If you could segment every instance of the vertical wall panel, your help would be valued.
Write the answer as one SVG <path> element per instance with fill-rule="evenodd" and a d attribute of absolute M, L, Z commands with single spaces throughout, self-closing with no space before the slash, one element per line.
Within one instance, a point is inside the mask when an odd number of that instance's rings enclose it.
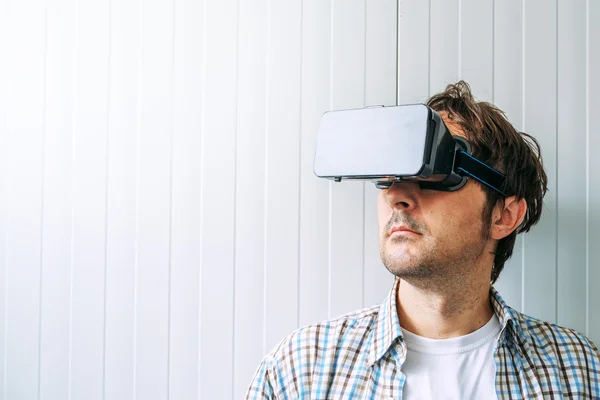
<path fill-rule="evenodd" d="M 7 287 L 6 274 L 7 270 L 6 259 L 6 254 L 7 234 L 9 218 L 8 201 L 8 193 L 9 171 L 8 156 L 9 152 L 8 147 L 8 126 L 7 122 L 8 114 L 9 92 L 9 72 L 8 63 L 0 63 L 0 332 L 6 332 L 6 301 Z M 10 54 L 9 40 L 7 40 L 9 25 L 9 7 L 10 3 L 4 2 L 0 4 L 0 54 Z M 5 361 L 6 351 L 6 334 L 0 335 L 0 359 Z M 0 362 L 0 387 L 5 388 L 5 362 Z M 0 390 L 0 399 L 5 400 L 4 390 Z"/>
<path fill-rule="evenodd" d="M 203 59 L 204 3 L 200 1 L 175 0 L 174 51 L 174 106 L 172 195 L 171 246 L 171 266 L 169 358 L 169 398 L 185 400 L 198 399 L 199 311 L 199 293 L 201 209 L 201 127 Z"/>
<path fill-rule="evenodd" d="M 374 105 L 384 105 L 388 106 L 396 104 L 396 89 L 397 45 L 397 1 L 391 0 L 387 0 L 379 2 L 366 2 L 366 21 L 365 66 L 366 70 L 365 95 L 365 102 L 367 106 Z"/>
<path fill-rule="evenodd" d="M 266 187 L 266 286 L 265 290 L 266 346 L 269 349 L 298 326 L 298 292 L 299 184 L 300 103 L 301 93 L 301 54 L 302 16 L 301 1 L 297 1 L 284 3 L 276 1 L 270 2 L 267 70 L 268 74 L 267 108 Z"/>
<path fill-rule="evenodd" d="M 364 182 L 332 183 L 330 187 L 330 278 L 329 318 L 359 308 L 362 304 L 362 297 L 364 214 Z M 365 18 L 366 0 L 357 0 L 350 3 L 333 2 L 332 26 L 333 30 L 332 47 L 332 82 L 331 109 L 343 109 L 363 107 L 365 100 L 365 50 L 366 22 Z"/>
<path fill-rule="evenodd" d="M 398 29 L 398 104 L 421 103 L 427 99 L 429 93 L 430 75 L 430 7 L 429 2 L 418 0 L 406 0 L 400 2 Z"/>
<path fill-rule="evenodd" d="M 494 44 L 493 35 L 494 31 L 493 0 L 460 0 L 459 20 L 460 24 L 459 40 L 460 44 L 459 53 L 459 77 L 468 82 L 479 100 L 484 101 L 491 100 L 493 95 L 493 80 Z"/>
<path fill-rule="evenodd" d="M 493 57 L 494 83 L 493 103 L 506 113 L 507 118 L 517 130 L 522 130 L 523 120 L 523 84 L 522 80 L 523 74 L 523 51 L 522 40 L 523 36 L 522 17 L 522 0 L 494 1 L 494 52 Z M 495 286 L 507 303 L 517 310 L 521 310 L 522 294 L 523 257 L 523 237 L 519 234 L 516 241 L 512 258 L 507 261 L 498 281 Z"/>
<path fill-rule="evenodd" d="M 136 254 L 137 238 L 137 203 L 138 199 L 137 182 L 139 167 L 138 138 L 140 134 L 139 118 L 141 98 L 138 93 L 141 78 L 138 73 L 141 61 L 140 40 L 140 6 L 139 2 L 113 1 L 111 5 L 110 26 L 110 77 L 107 206 L 106 280 L 105 396 L 106 400 L 132 399 L 134 392 L 134 369 L 135 289 Z"/>
<path fill-rule="evenodd" d="M 133 397 L 134 389 L 134 372 L 135 282 L 137 231 L 137 182 L 139 158 L 137 148 L 140 131 L 139 120 L 141 99 L 138 95 L 140 79 L 138 75 L 141 60 L 140 43 L 140 12 L 139 3 L 129 2 L 111 2 L 110 81 L 108 159 L 106 273 L 105 399 L 114 400 Z"/>
<path fill-rule="evenodd" d="M 7 211 L 10 216 L 7 224 L 5 248 L 6 271 L 5 324 L 4 399 L 37 399 L 39 384 L 39 368 L 40 277 L 43 182 L 42 175 L 43 161 L 45 89 L 45 12 L 43 3 L 39 1 L 13 2 L 8 13 L 10 36 L 20 38 L 9 42 L 9 56 L 2 59 L 6 63 L 5 72 L 10 78 L 8 85 L 9 100 L 7 104 L 6 134 L 8 141 L 8 166 Z"/>
<path fill-rule="evenodd" d="M 302 53 L 301 145 L 300 198 L 300 259 L 299 290 L 299 325 L 303 326 L 326 319 L 328 315 L 328 298 L 329 276 L 328 268 L 329 250 L 329 183 L 324 179 L 316 179 L 313 170 L 314 155 L 317 132 L 321 115 L 330 108 L 331 68 L 332 57 L 331 48 L 331 1 L 313 0 L 303 0 Z"/>
<path fill-rule="evenodd" d="M 383 2 L 367 2 L 366 17 L 366 66 L 365 101 L 366 105 L 392 105 L 396 103 L 397 17 L 397 2 L 393 0 L 388 0 Z M 365 183 L 364 223 L 364 237 L 363 294 L 363 308 L 382 302 L 394 283 L 394 278 L 384 266 L 381 261 L 379 253 L 379 231 L 377 215 L 377 197 L 380 191 L 371 183 Z"/>
<path fill-rule="evenodd" d="M 73 191 L 71 311 L 71 360 L 70 391 L 73 398 L 99 399 L 103 398 L 104 324 L 105 239 L 106 212 L 107 128 L 109 73 L 109 12 L 108 3 L 80 2 L 77 8 L 77 25 L 76 100 L 73 131 Z"/>
<path fill-rule="evenodd" d="M 202 202 L 201 206 L 202 226 L 201 236 L 202 240 L 200 318 L 200 398 L 204 400 L 215 398 L 232 398 L 234 295 L 234 221 L 236 177 L 235 145 L 237 112 L 235 105 L 237 101 L 236 94 L 237 33 L 238 19 L 237 0 L 207 0 L 205 10 L 205 34 L 202 125 L 202 178 Z"/>
<path fill-rule="evenodd" d="M 431 0 L 430 45 L 430 77 L 429 75 L 430 86 L 429 95 L 440 92 L 445 88 L 447 84 L 457 81 L 459 76 L 459 51 L 460 47 L 458 38 L 459 30 L 459 0 Z"/>
<path fill-rule="evenodd" d="M 234 398 L 238 399 L 243 397 L 250 381 L 261 359 L 268 350 L 263 348 L 264 328 L 265 228 L 265 170 L 266 122 L 267 42 L 268 4 L 267 0 L 239 2 L 238 63 L 238 80 L 236 166 L 235 289 L 234 352 L 233 368 Z"/>
<path fill-rule="evenodd" d="M 542 219 L 523 240 L 525 270 L 524 277 L 526 290 L 524 290 L 523 311 L 540 319 L 552 322 L 556 322 L 556 268 L 557 234 L 556 230 L 557 202 L 557 149 L 556 136 L 557 128 L 556 117 L 557 111 L 556 64 L 557 60 L 556 43 L 557 27 L 556 0 L 550 1 L 533 0 L 524 2 L 524 77 L 523 86 L 525 90 L 523 124 L 524 131 L 533 135 L 540 143 L 545 168 L 549 182 L 549 190 L 544 200 Z"/>
<path fill-rule="evenodd" d="M 138 230 L 136 285 L 135 381 L 134 392 L 136 399 L 165 399 L 168 394 L 169 350 L 169 310 L 171 266 L 170 254 L 172 145 L 173 123 L 173 2 L 147 1 L 141 5 L 141 62 L 140 91 L 141 95 L 138 146 L 139 157 L 137 226 Z"/>
<path fill-rule="evenodd" d="M 589 319 L 587 334 L 596 344 L 600 344 L 600 290 L 600 246 L 596 245 L 600 242 L 600 157 L 596 156 L 600 153 L 600 124 L 596 117 L 596 110 L 600 110 L 600 39 L 600 23 L 600 1 L 588 1 L 587 30 L 587 43 L 588 49 L 587 71 L 588 75 L 587 90 L 588 102 L 587 106 L 588 138 L 587 142 L 588 176 L 588 238 L 587 242 L 588 260 L 588 270 L 587 287 L 588 303 L 587 314 Z"/>
<path fill-rule="evenodd" d="M 557 183 L 557 203 L 558 261 L 557 322 L 583 332 L 586 328 L 585 308 L 586 302 L 586 175 L 580 172 L 586 170 L 586 158 L 582 157 L 581 150 L 586 141 L 586 13 L 585 0 L 568 1 L 558 0 L 558 89 L 557 96 L 558 100 Z"/>
<path fill-rule="evenodd" d="M 76 19 L 74 1 L 60 1 L 47 2 L 46 75 L 46 107 L 45 111 L 46 129 L 44 148 L 44 187 L 42 245 L 42 270 L 40 356 L 40 399 L 69 398 L 70 319 L 70 294 L 72 223 L 73 143 L 73 111 L 76 66 L 74 62 L 76 30 Z"/>

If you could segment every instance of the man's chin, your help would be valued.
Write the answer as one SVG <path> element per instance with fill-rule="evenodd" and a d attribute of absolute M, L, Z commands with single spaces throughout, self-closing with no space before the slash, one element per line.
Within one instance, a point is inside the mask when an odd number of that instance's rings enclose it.
<path fill-rule="evenodd" d="M 404 265 L 392 264 L 390 265 L 386 265 L 386 267 L 390 273 L 397 277 L 402 278 L 412 276 L 418 276 L 422 274 L 419 267 L 411 265 L 410 266 Z"/>
<path fill-rule="evenodd" d="M 400 278 L 419 277 L 423 277 L 430 276 L 432 272 L 431 268 L 426 265 L 415 255 L 407 251 L 401 252 L 391 252 L 383 251 L 381 257 L 383 263 L 390 273 Z"/>
<path fill-rule="evenodd" d="M 382 254 L 382 262 L 391 273 L 398 276 L 409 274 L 413 274 L 419 270 L 420 268 L 417 262 L 413 258 L 406 254 Z"/>

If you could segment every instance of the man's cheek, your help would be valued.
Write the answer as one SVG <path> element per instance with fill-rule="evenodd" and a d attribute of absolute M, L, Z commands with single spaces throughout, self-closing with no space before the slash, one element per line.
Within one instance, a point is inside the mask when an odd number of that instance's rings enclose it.
<path fill-rule="evenodd" d="M 386 226 L 392 217 L 393 215 L 393 210 L 389 206 L 384 209 L 384 208 L 379 206 L 377 216 L 378 214 L 378 223 L 380 232 L 384 232 L 386 227 Z"/>

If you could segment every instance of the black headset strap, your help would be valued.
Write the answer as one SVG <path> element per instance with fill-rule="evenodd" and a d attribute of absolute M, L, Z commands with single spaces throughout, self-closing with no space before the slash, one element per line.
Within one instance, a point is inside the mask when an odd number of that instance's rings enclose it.
<path fill-rule="evenodd" d="M 506 197 L 507 195 L 502 189 L 505 177 L 503 174 L 490 166 L 482 162 L 471 155 L 461 150 L 456 153 L 455 168 L 456 172 L 462 175 L 466 175 L 477 180 L 482 183 L 495 190 Z"/>
<path fill-rule="evenodd" d="M 419 182 L 420 188 L 444 191 L 455 191 L 461 188 L 466 184 L 467 178 L 472 178 L 489 187 L 506 197 L 508 196 L 502 189 L 505 177 L 502 173 L 477 159 L 463 149 L 456 149 L 454 164 L 453 169 L 444 180 L 440 182 L 424 181 Z"/>

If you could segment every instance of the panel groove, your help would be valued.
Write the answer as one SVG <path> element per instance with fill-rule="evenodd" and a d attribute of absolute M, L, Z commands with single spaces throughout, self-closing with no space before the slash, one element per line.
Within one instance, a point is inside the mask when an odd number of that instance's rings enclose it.
<path fill-rule="evenodd" d="M 600 284 L 600 250 L 597 245 L 600 241 L 600 160 L 596 157 L 591 156 L 587 159 L 590 169 L 588 176 L 589 215 L 588 226 L 588 246 L 587 250 L 589 257 L 587 303 L 588 301 L 588 322 L 590 338 L 598 345 L 600 344 L 600 315 L 597 311 L 600 306 L 600 298 L 598 289 Z M 600 105 L 600 40 L 588 40 L 587 44 L 588 50 L 587 68 L 588 74 L 588 125 L 589 155 L 598 154 L 600 150 L 600 124 L 592 115 L 592 110 L 597 110 Z M 588 1 L 587 16 L 588 21 L 587 26 L 589 39 L 600 37 L 600 31 L 598 21 L 600 21 L 600 1 Z"/>
<path fill-rule="evenodd" d="M 327 317 L 329 320 L 332 316 L 331 314 L 332 294 L 332 256 L 331 252 L 332 232 L 332 211 L 333 207 L 332 194 L 332 182 L 328 182 L 328 285 L 327 308 Z"/>
<path fill-rule="evenodd" d="M 300 0 L 300 53 L 299 102 L 299 108 L 298 113 L 299 117 L 299 132 L 297 145 L 298 147 L 298 173 L 297 177 L 298 181 L 298 192 L 297 243 L 296 243 L 298 251 L 297 258 L 297 265 L 298 265 L 296 278 L 297 280 L 297 296 L 296 300 L 297 304 L 297 310 L 296 327 L 300 327 L 301 311 L 301 285 L 302 253 L 301 249 L 302 215 L 302 200 L 303 188 L 302 184 L 303 130 L 303 100 L 304 96 L 303 87 L 304 55 L 304 0 Z"/>
<path fill-rule="evenodd" d="M 401 21 L 401 9 L 400 4 L 401 0 L 397 0 L 396 3 L 396 59 L 395 57 L 396 65 L 396 86 L 395 84 L 396 91 L 395 95 L 396 105 L 400 105 L 400 58 L 401 50 L 400 46 L 401 42 L 400 39 L 401 31 L 400 27 Z"/>
<path fill-rule="evenodd" d="M 458 0 L 458 78 L 462 80 L 462 45 L 463 41 L 462 36 L 462 1 L 464 0 Z"/>
<path fill-rule="evenodd" d="M 8 341 L 8 288 L 9 287 L 8 282 L 8 236 L 11 220 L 9 211 L 8 213 L 6 227 L 6 232 L 4 244 L 4 267 L 5 265 L 4 274 L 4 314 L 3 347 L 4 351 L 3 364 L 3 400 L 7 399 L 6 395 L 7 391 L 7 383 L 8 347 L 7 345 Z M 8 167 L 9 172 L 7 178 L 7 187 L 10 187 L 9 183 L 12 178 L 12 168 Z M 10 195 L 10 191 L 5 191 L 9 197 Z M 10 211 L 9 206 L 7 201 L 7 210 Z"/>
<path fill-rule="evenodd" d="M 141 139 L 142 103 L 142 71 L 143 49 L 144 36 L 143 35 L 143 14 L 144 16 L 143 0 L 139 0 L 139 36 L 137 72 L 137 89 L 136 104 L 137 108 L 136 123 L 136 166 L 135 189 L 135 227 L 134 262 L 134 293 L 133 297 L 134 301 L 133 308 L 133 345 L 132 392 L 132 396 L 133 400 L 137 400 L 138 340 L 138 331 L 139 275 L 140 226 L 140 192 L 141 170 L 140 165 L 141 161 L 140 147 Z"/>
<path fill-rule="evenodd" d="M 365 225 L 365 203 L 366 194 L 364 181 L 361 185 L 362 187 L 362 209 L 361 222 L 362 220 L 361 249 L 361 307 L 365 307 L 365 259 L 366 261 L 365 252 L 365 236 L 366 232 Z M 367 43 L 368 21 L 368 15 L 367 0 L 364 0 L 364 24 L 365 28 L 364 33 L 364 46 L 363 50 L 364 52 L 363 77 L 363 106 L 368 106 L 367 101 Z"/>
<path fill-rule="evenodd" d="M 198 399 L 202 400 L 202 389 L 201 385 L 202 379 L 202 370 L 203 366 L 202 359 L 202 341 L 203 337 L 202 333 L 203 323 L 203 287 L 204 247 L 204 202 L 205 187 L 204 173 L 205 147 L 206 125 L 205 126 L 206 107 L 207 44 L 207 4 L 209 0 L 203 0 L 203 18 L 202 55 L 202 71 L 201 84 L 202 90 L 201 99 L 200 144 L 200 164 L 199 169 L 200 177 L 200 220 L 199 245 L 200 249 L 199 268 L 198 315 L 198 387 Z"/>
<path fill-rule="evenodd" d="M 365 189 L 366 183 L 362 182 L 362 214 L 361 218 L 362 224 L 362 242 L 361 240 L 362 248 L 361 252 L 362 256 L 361 265 L 362 263 L 361 280 L 362 278 L 361 287 L 362 292 L 361 295 L 361 307 L 366 307 L 366 290 L 365 286 L 366 280 L 366 265 L 365 267 L 366 259 L 366 248 L 365 244 L 366 236 L 366 191 Z M 365 98 L 366 96 L 366 90 L 365 92 Z"/>
<path fill-rule="evenodd" d="M 45 3 L 44 8 L 44 66 L 43 93 L 42 130 L 42 152 L 41 191 L 40 214 L 40 229 L 39 234 L 40 238 L 39 275 L 40 273 L 38 312 L 38 340 L 37 387 L 36 394 L 38 399 L 40 399 L 41 393 L 41 382 L 42 326 L 42 308 L 43 278 L 42 280 L 44 265 L 44 219 L 45 179 L 46 175 L 44 169 L 46 158 L 47 118 L 47 77 L 48 27 L 47 6 Z"/>
<path fill-rule="evenodd" d="M 69 361 L 68 372 L 68 399 L 72 400 L 73 380 L 73 309 L 74 268 L 75 214 L 75 189 L 77 182 L 77 175 L 73 173 L 70 190 L 71 220 L 70 232 L 69 289 L 69 352 L 68 357 Z M 71 116 L 71 127 L 73 134 L 73 139 L 71 143 L 71 165 L 75 167 L 76 153 L 76 117 L 78 109 L 79 99 L 78 95 L 79 73 L 79 65 L 77 61 L 79 54 L 79 35 L 80 31 L 79 18 L 79 0 L 75 0 L 75 45 L 73 57 L 73 90 L 72 94 L 73 98 L 73 112 Z"/>
<path fill-rule="evenodd" d="M 169 139 L 170 146 L 169 151 L 169 190 L 168 230 L 167 259 L 168 264 L 167 281 L 167 303 L 166 307 L 167 313 L 167 321 L 166 344 L 167 348 L 166 355 L 166 391 L 167 399 L 169 399 L 171 391 L 172 367 L 171 341 L 172 335 L 172 296 L 173 274 L 173 205 L 174 199 L 173 182 L 174 176 L 173 172 L 175 143 L 176 107 L 175 93 L 176 89 L 175 84 L 176 62 L 176 16 L 177 18 L 176 0 L 172 0 L 171 10 L 172 14 L 171 19 L 172 27 L 171 36 L 171 83 L 171 115 Z"/>
<path fill-rule="evenodd" d="M 427 95 L 429 98 L 432 94 L 431 87 L 431 46 L 432 48 L 431 41 L 431 30 L 432 32 L 431 26 L 432 26 L 431 22 L 432 18 L 431 13 L 432 15 L 431 8 L 431 0 L 428 0 L 428 42 L 427 65 Z"/>
<path fill-rule="evenodd" d="M 266 94 L 265 99 L 265 172 L 264 181 L 265 179 L 264 197 L 264 268 L 263 272 L 264 276 L 263 289 L 263 353 L 267 352 L 267 290 L 268 286 L 267 265 L 267 259 L 268 246 L 267 242 L 268 224 L 268 205 L 267 201 L 268 197 L 268 172 L 269 160 L 268 156 L 269 152 L 269 106 L 268 95 L 270 87 L 270 73 L 271 43 L 271 23 L 272 19 L 271 12 L 271 0 L 267 0 L 267 21 L 266 44 L 266 69 L 265 90 Z"/>
<path fill-rule="evenodd" d="M 586 22 L 585 33 L 586 37 L 585 56 L 585 112 L 586 152 L 586 184 L 585 203 L 586 201 L 585 218 L 586 222 L 585 231 L 586 242 L 585 249 L 585 297 L 586 301 L 585 306 L 585 335 L 590 336 L 590 269 L 589 256 L 590 244 L 589 240 L 590 232 L 590 67 L 589 69 L 590 61 L 590 19 L 589 21 L 590 7 L 589 0 L 586 0 Z"/>
<path fill-rule="evenodd" d="M 332 227 L 333 223 L 332 218 L 333 213 L 332 194 L 333 186 L 331 180 L 328 183 L 328 289 L 327 318 L 331 318 L 332 294 L 332 253 L 331 249 L 333 232 Z M 329 101 L 328 109 L 333 111 L 334 91 L 334 53 L 335 45 L 334 38 L 335 16 L 334 8 L 335 0 L 331 0 L 330 5 L 330 61 L 329 78 L 330 82 Z"/>
<path fill-rule="evenodd" d="M 555 135 L 555 156 L 556 162 L 555 169 L 557 172 L 555 176 L 556 200 L 555 226 L 555 239 L 554 254 L 556 262 L 555 265 L 555 274 L 556 278 L 555 283 L 555 313 L 554 320 L 557 324 L 559 320 L 559 281 L 558 277 L 559 271 L 559 265 L 558 261 L 559 251 L 559 238 L 558 231 L 559 225 L 560 201 L 558 193 L 560 189 L 559 184 L 559 175 L 558 173 L 560 164 L 558 144 L 559 140 L 559 115 L 558 111 L 560 94 L 559 91 L 559 35 L 559 0 L 555 0 L 555 21 L 554 21 L 556 29 L 555 38 L 555 69 L 556 73 L 555 86 L 555 91 L 556 95 L 555 100 L 555 110 L 558 110 L 555 114 L 555 124 L 556 128 Z"/>
<path fill-rule="evenodd" d="M 492 28 L 491 30 L 492 34 L 492 38 L 491 42 L 492 50 L 491 55 L 492 53 L 491 73 L 492 77 L 491 82 L 491 89 L 490 100 L 493 104 L 495 101 L 495 62 L 496 52 L 495 54 L 496 48 L 496 31 L 495 33 L 496 25 L 495 2 L 495 0 L 492 0 L 492 19 L 491 17 L 492 23 Z"/>
<path fill-rule="evenodd" d="M 0 339 L 0 361 L 2 368 L 0 372 L 0 400 L 6 400 L 6 394 L 7 338 L 7 310 L 8 288 L 8 241 L 10 216 L 9 199 L 10 193 L 9 186 L 10 174 L 9 151 L 9 142 L 6 134 L 0 134 L 0 250 L 0 263 L 2 280 L 1 285 L 3 292 L 0 296 L 2 303 L 0 307 L 3 313 L 0 318 L 2 324 L 0 328 L 2 337 Z M 10 94 L 10 85 L 8 77 L 10 73 L 10 62 L 0 63 L 0 111 L 0 128 L 8 133 L 8 113 L 4 110 L 8 109 Z M 7 40 L 10 23 L 7 10 L 0 8 L 0 52 L 10 54 L 11 50 L 10 42 Z"/>
<path fill-rule="evenodd" d="M 527 132 L 526 121 L 526 83 L 525 79 L 526 75 L 526 70 L 525 45 L 526 41 L 525 34 L 526 36 L 525 21 L 525 0 L 521 0 L 521 21 L 522 33 L 521 42 L 522 50 L 521 48 L 522 71 L 521 70 L 522 78 L 522 86 L 521 90 L 522 102 L 522 128 L 523 132 Z M 522 266 L 521 271 L 521 312 L 524 312 L 525 308 L 525 263 L 526 243 L 527 241 L 525 236 L 522 236 L 522 243 L 521 262 Z"/>
<path fill-rule="evenodd" d="M 108 73 L 106 107 L 106 118 L 107 122 L 106 127 L 107 128 L 105 146 L 106 146 L 105 163 L 105 186 L 104 190 L 105 194 L 104 205 L 105 214 L 104 223 L 104 262 L 103 285 L 103 319 L 102 323 L 103 327 L 102 344 L 101 392 L 101 398 L 105 400 L 106 394 L 106 372 L 107 312 L 107 286 L 108 281 L 107 277 L 108 265 L 108 247 L 109 235 L 108 231 L 109 207 L 110 159 L 111 118 L 112 70 L 111 66 L 112 64 L 112 0 L 108 0 L 108 52 L 107 69 Z"/>
<path fill-rule="evenodd" d="M 236 57 L 235 80 L 235 102 L 234 111 L 236 123 L 234 128 L 233 151 L 234 156 L 233 159 L 233 223 L 232 241 L 233 275 L 233 297 L 232 302 L 233 308 L 231 318 L 233 332 L 235 332 L 236 326 L 236 284 L 236 277 L 237 261 L 235 256 L 237 248 L 237 197 L 238 189 L 237 185 L 238 177 L 238 141 L 239 119 L 239 72 L 240 56 L 239 52 L 240 32 L 239 26 L 240 24 L 240 0 L 236 0 L 236 44 L 235 51 Z M 235 333 L 231 338 L 231 343 L 232 349 L 231 356 L 231 360 L 233 367 L 235 364 Z M 231 376 L 231 387 L 235 388 L 236 369 L 233 368 Z"/>

